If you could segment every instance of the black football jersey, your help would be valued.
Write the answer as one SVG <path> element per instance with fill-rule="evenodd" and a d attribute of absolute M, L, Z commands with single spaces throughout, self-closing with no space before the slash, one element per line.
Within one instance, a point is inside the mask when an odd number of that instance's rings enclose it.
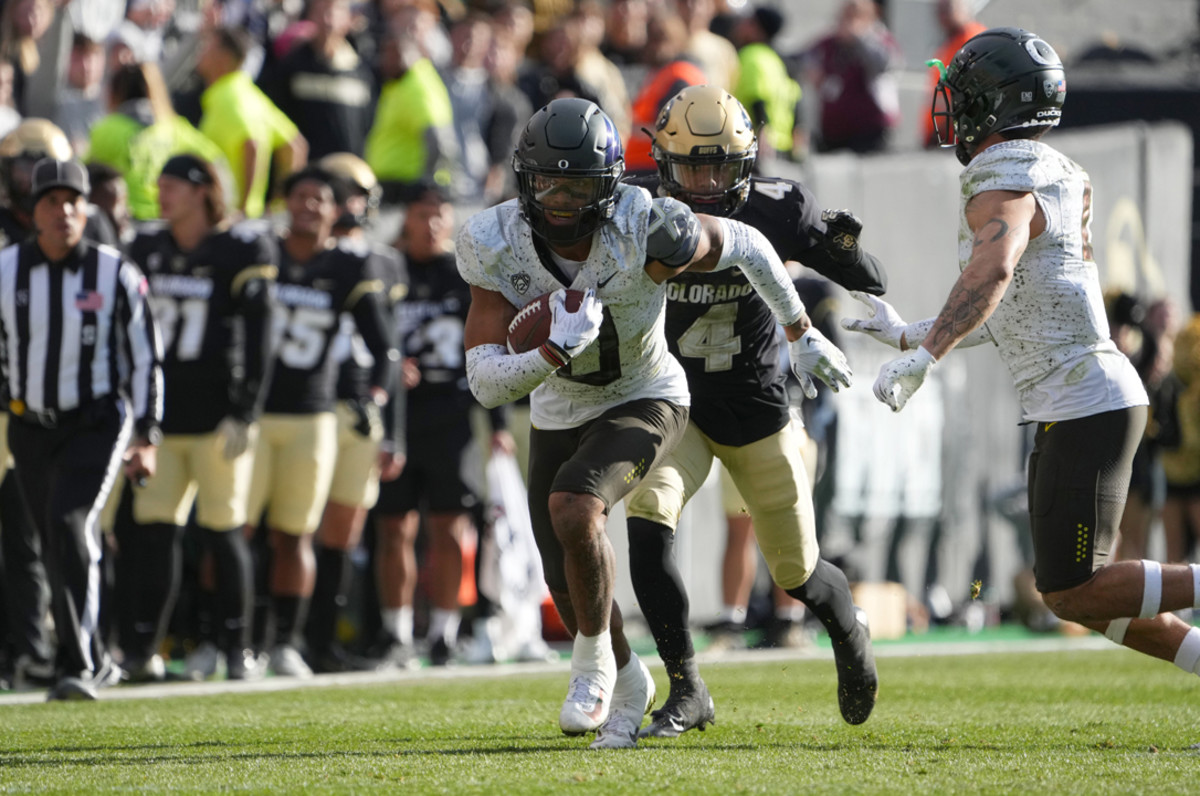
<path fill-rule="evenodd" d="M 276 337 L 279 341 L 271 384 L 265 407 L 266 413 L 309 414 L 332 410 L 336 399 L 337 361 L 331 354 L 342 313 L 350 313 L 372 357 L 370 386 L 389 387 L 395 354 L 388 322 L 383 280 L 376 272 L 368 243 L 341 238 L 335 246 L 302 263 L 290 258 L 281 240 L 278 300 L 281 311 L 277 315 Z"/>
<path fill-rule="evenodd" d="M 459 274 L 453 254 L 446 254 L 426 261 L 408 259 L 409 290 L 405 299 L 398 307 L 400 342 L 403 355 L 417 360 L 421 373 L 420 383 L 408 392 L 409 428 L 419 432 L 421 419 L 433 411 L 442 415 L 468 411 L 475 403 L 467 382 L 463 337 L 463 330 L 470 303 L 470 288 Z"/>
<path fill-rule="evenodd" d="M 779 431 L 788 421 L 784 342 L 776 319 L 739 269 L 730 268 L 714 273 L 684 271 L 668 283 L 666 329 L 670 349 L 686 370 L 692 401 L 690 417 L 705 434 L 721 445 L 743 446 Z M 784 261 L 795 260 L 850 289 L 883 292 L 878 262 L 866 254 L 855 267 L 836 263 L 823 249 L 825 227 L 814 195 L 803 185 L 792 180 L 753 177 L 748 200 L 732 218 L 760 230 Z M 630 180 L 658 195 L 659 187 L 656 174 Z"/>
<path fill-rule="evenodd" d="M 341 326 L 333 353 L 338 363 L 337 398 L 341 400 L 350 399 L 364 400 L 369 394 L 373 358 L 357 331 L 352 315 L 344 314 L 341 320 Z M 371 270 L 382 280 L 386 305 L 389 309 L 392 328 L 399 328 L 399 302 L 403 300 L 408 290 L 408 278 L 404 259 L 394 247 L 370 243 Z"/>
<path fill-rule="evenodd" d="M 130 256 L 146 273 L 150 288 L 149 301 L 163 341 L 164 408 L 163 433 L 203 433 L 213 430 L 221 419 L 229 414 L 251 417 L 260 398 L 259 393 L 268 364 L 262 350 L 269 337 L 273 289 L 278 259 L 274 238 L 263 225 L 239 224 L 206 237 L 191 251 L 182 251 L 166 225 L 145 225 L 130 244 Z"/>

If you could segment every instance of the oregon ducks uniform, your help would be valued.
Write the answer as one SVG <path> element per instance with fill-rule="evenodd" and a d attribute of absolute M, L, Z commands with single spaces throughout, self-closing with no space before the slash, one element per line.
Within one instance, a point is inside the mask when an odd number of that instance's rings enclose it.
<path fill-rule="evenodd" d="M 249 454 L 228 462 L 214 431 L 221 420 L 229 415 L 250 423 L 261 405 L 269 359 L 271 310 L 277 259 L 276 243 L 262 225 L 242 224 L 207 236 L 192 251 L 182 251 L 166 226 L 147 226 L 132 242 L 130 256 L 148 275 L 151 306 L 162 337 L 164 350 L 164 443 L 159 451 L 157 476 L 136 492 L 135 517 L 139 523 L 163 522 L 178 526 L 185 524 L 195 495 L 199 525 L 224 531 L 244 524 L 250 463 Z"/>
<path fill-rule="evenodd" d="M 644 189 L 618 184 L 611 218 L 597 230 L 590 255 L 571 280 L 535 237 L 514 199 L 473 216 L 459 235 L 457 247 L 459 271 L 469 283 L 502 294 L 515 308 L 558 287 L 595 288 L 605 312 L 598 339 L 535 389 L 531 395 L 533 429 L 530 440 L 529 508 L 547 583 L 554 591 L 567 591 L 562 551 L 550 522 L 548 496 L 555 491 L 596 495 L 608 507 L 625 497 L 674 445 L 686 427 L 688 397 L 685 373 L 668 349 L 663 318 L 668 283 L 657 284 L 644 273 L 648 248 L 664 261 L 674 261 L 697 244 L 688 228 L 669 224 L 672 214 L 692 212 L 672 199 L 652 199 Z"/>
<path fill-rule="evenodd" d="M 281 242 L 277 330 L 279 344 L 256 453 L 250 500 L 250 522 L 254 522 L 269 504 L 268 526 L 294 535 L 315 531 L 328 495 L 336 459 L 337 427 L 334 413 L 338 361 L 330 354 L 342 312 L 350 313 L 372 357 L 370 384 L 388 389 L 395 357 L 388 328 L 383 280 L 376 273 L 366 245 L 343 239 L 334 247 L 320 253 L 305 264 L 291 260 Z"/>

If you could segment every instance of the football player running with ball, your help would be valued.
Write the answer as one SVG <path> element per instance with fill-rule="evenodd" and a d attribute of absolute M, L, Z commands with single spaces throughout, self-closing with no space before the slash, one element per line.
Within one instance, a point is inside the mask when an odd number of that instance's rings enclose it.
<path fill-rule="evenodd" d="M 671 280 L 667 293 L 666 328 L 671 350 L 685 369 L 692 398 L 690 421 L 677 448 L 632 493 L 626 502 L 632 583 L 670 678 L 670 695 L 641 736 L 672 737 L 715 720 L 714 704 L 696 666 L 688 620 L 688 599 L 673 553 L 673 538 L 683 507 L 708 477 L 714 456 L 724 464 L 746 503 L 760 547 L 775 583 L 817 615 L 832 640 L 838 674 L 838 700 L 843 719 L 852 724 L 864 723 L 874 707 L 878 681 L 868 632 L 853 604 L 847 579 L 841 570 L 819 556 L 810 481 L 802 459 L 804 428 L 791 418 L 780 342 L 772 313 L 738 270 L 706 273 L 687 272 Z M 657 195 L 673 197 L 698 212 L 735 219 L 758 229 L 783 260 L 797 260 L 848 289 L 882 294 L 886 286 L 881 264 L 857 244 L 861 223 L 847 211 L 820 211 L 811 192 L 795 181 L 751 176 L 758 147 L 748 114 L 736 99 L 718 87 L 694 86 L 682 90 L 659 112 L 652 150 L 660 174 L 636 181 Z"/>
<path fill-rule="evenodd" d="M 667 279 L 687 269 L 741 268 L 786 331 L 796 364 L 827 382 L 848 384 L 850 373 L 843 354 L 814 329 L 777 255 L 759 232 L 737 222 L 694 214 L 685 204 L 619 182 L 624 166 L 620 140 L 610 119 L 594 103 L 574 98 L 554 100 L 534 114 L 521 133 L 514 158 L 520 196 L 472 217 L 457 237 L 458 265 L 473 294 L 464 338 L 470 387 L 482 404 L 494 407 L 531 393 L 529 505 L 546 580 L 563 622 L 574 636 L 570 682 L 559 725 L 568 736 L 598 731 L 592 748 L 634 747 L 641 721 L 653 698 L 653 681 L 626 641 L 613 595 L 615 557 L 606 533 L 606 514 L 677 444 L 687 425 L 689 398 L 685 373 L 668 350 L 664 326 Z M 506 346 L 508 328 L 521 306 L 553 290 L 550 338 L 538 348 L 514 355 Z M 587 291 L 576 312 L 565 310 L 566 287 Z"/>
<path fill-rule="evenodd" d="M 1147 395 L 1134 367 L 1111 340 L 1090 239 L 1091 185 L 1084 169 L 1040 140 L 1060 119 L 1066 91 L 1063 65 L 1051 46 L 1031 32 L 1014 28 L 994 28 L 971 38 L 943 69 L 933 115 L 939 142 L 953 142 L 963 166 L 959 228 L 960 275 L 938 317 L 906 325 L 888 304 L 870 298 L 871 318 L 842 321 L 849 330 L 864 332 L 907 353 L 883 365 L 874 386 L 876 397 L 900 412 L 941 358 L 957 347 L 992 341 L 1013 376 L 1026 422 L 1036 423 L 1035 445 L 1028 466 L 1028 499 L 1035 557 L 1036 586 L 1046 604 L 1060 619 L 1080 623 L 1131 649 L 1172 662 L 1188 673 L 1200 674 L 1200 631 L 1171 612 L 1200 606 L 1200 566 L 1111 559 L 1127 493 L 1132 460 L 1147 421 Z"/>

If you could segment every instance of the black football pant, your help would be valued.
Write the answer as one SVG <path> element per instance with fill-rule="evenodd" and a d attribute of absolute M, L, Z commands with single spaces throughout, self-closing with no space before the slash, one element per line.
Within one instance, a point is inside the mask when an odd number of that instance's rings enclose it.
<path fill-rule="evenodd" d="M 13 657 L 27 656 L 36 662 L 49 660 L 51 651 L 45 623 L 49 593 L 45 570 L 42 563 L 40 544 L 37 528 L 29 514 L 14 471 L 8 469 L 0 483 L 0 557 L 3 561 L 3 595 L 5 607 L 3 636 L 8 637 Z"/>
<path fill-rule="evenodd" d="M 62 416 L 52 429 L 13 418 L 9 423 L 8 440 L 20 486 L 39 533 L 58 641 L 57 667 L 60 676 L 88 676 L 104 664 L 92 654 L 104 650 L 98 634 L 101 547 L 99 517 L 113 483 L 126 442 L 121 408 L 110 402 L 98 402 Z"/>

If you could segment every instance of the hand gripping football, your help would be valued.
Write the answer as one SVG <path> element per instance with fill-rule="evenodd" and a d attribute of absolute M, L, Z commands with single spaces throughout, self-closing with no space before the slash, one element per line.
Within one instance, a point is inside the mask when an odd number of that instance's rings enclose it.
<path fill-rule="evenodd" d="M 551 293 L 546 293 L 533 299 L 522 308 L 513 319 L 508 328 L 507 344 L 511 353 L 521 353 L 535 349 L 545 343 L 550 334 L 552 318 L 550 304 Z M 570 312 L 575 312 L 580 306 L 584 296 L 583 291 L 567 289 L 563 306 Z"/>

